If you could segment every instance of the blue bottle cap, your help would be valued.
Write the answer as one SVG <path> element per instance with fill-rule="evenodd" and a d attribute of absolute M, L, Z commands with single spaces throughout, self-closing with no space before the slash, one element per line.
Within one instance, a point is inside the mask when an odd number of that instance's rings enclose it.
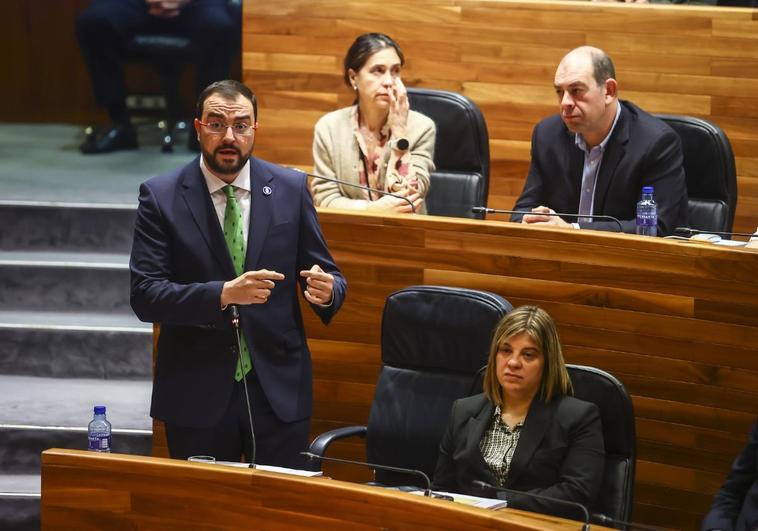
<path fill-rule="evenodd" d="M 98 415 L 107 413 L 106 412 L 106 406 L 94 406 L 94 414 Z"/>
<path fill-rule="evenodd" d="M 643 194 L 652 194 L 654 191 L 654 187 L 652 186 L 643 186 L 642 191 Z"/>

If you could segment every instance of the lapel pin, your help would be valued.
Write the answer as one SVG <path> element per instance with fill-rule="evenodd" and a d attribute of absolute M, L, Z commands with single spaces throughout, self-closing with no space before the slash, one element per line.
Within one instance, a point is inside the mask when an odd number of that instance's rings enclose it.
<path fill-rule="evenodd" d="M 263 194 L 266 196 L 267 196 L 271 195 L 272 191 L 272 188 L 268 186 L 264 186 L 262 189 Z"/>

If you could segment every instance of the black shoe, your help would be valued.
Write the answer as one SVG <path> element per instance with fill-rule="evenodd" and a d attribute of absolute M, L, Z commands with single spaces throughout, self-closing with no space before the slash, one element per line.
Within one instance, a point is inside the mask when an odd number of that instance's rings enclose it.
<path fill-rule="evenodd" d="M 137 149 L 138 145 L 136 132 L 133 128 L 124 126 L 114 126 L 98 139 L 95 139 L 94 133 L 90 132 L 88 127 L 87 137 L 84 142 L 80 147 L 80 151 L 85 154 L 94 154 L 107 153 L 119 150 L 124 150 Z"/>

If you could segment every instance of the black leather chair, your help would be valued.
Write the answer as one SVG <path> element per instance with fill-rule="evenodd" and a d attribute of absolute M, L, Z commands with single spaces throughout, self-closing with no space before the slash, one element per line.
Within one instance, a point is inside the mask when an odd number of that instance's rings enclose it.
<path fill-rule="evenodd" d="M 430 176 L 430 189 L 426 201 L 428 214 L 436 215 L 483 219 L 485 214 L 473 214 L 470 208 L 474 206 L 486 206 L 487 202 L 490 166 L 489 141 L 486 123 L 480 110 L 469 98 L 452 92 L 420 88 L 408 88 L 410 108 L 431 118 L 436 123 L 436 136 L 434 160 L 436 169 Z"/>
<path fill-rule="evenodd" d="M 179 87 L 181 76 L 185 66 L 193 61 L 194 48 L 190 39 L 179 35 L 167 34 L 137 34 L 126 44 L 124 57 L 127 62 L 148 64 L 156 71 L 160 79 L 166 104 L 166 112 L 158 124 L 162 134 L 161 150 L 166 153 L 173 152 L 174 138 L 177 131 L 186 128 L 186 124 L 182 120 L 182 104 Z"/>
<path fill-rule="evenodd" d="M 381 341 L 382 364 L 367 425 L 341 428 L 319 435 L 310 445 L 310 452 L 323 456 L 330 444 L 336 440 L 354 436 L 366 437 L 367 462 L 421 470 L 431 478 L 435 468 L 441 439 L 446 426 L 453 401 L 477 392 L 475 387 L 478 369 L 486 362 L 492 333 L 496 324 L 512 307 L 504 298 L 492 293 L 468 289 L 433 286 L 413 286 L 393 293 L 387 299 L 383 313 Z M 418 477 L 377 470 L 375 478 L 380 484 L 425 486 Z"/>
<path fill-rule="evenodd" d="M 598 368 L 576 365 L 566 364 L 574 389 L 574 397 L 596 404 L 599 407 L 603 429 L 606 457 L 603 483 L 599 498 L 591 512 L 599 513 L 614 519 L 627 521 L 631 520 L 636 462 L 636 449 L 635 418 L 631 400 L 625 388 L 614 376 Z"/>
<path fill-rule="evenodd" d="M 689 228 L 707 231 L 732 232 L 737 200 L 737 191 L 735 161 L 730 142 L 726 135 L 720 127 L 710 122 L 694 117 L 670 115 L 657 115 L 678 133 L 682 141 L 684 164 L 689 201 Z"/>

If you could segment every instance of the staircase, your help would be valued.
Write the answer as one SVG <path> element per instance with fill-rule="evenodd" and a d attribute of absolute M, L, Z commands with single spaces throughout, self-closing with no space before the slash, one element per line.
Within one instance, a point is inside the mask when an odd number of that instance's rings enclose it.
<path fill-rule="evenodd" d="M 132 205 L 84 204 L 24 201 L 0 201 L 0 530 L 39 529 L 40 487 L 40 452 L 51 447 L 86 449 L 86 430 L 94 405 L 107 405 L 107 417 L 113 425 L 113 452 L 150 455 L 152 437 L 149 404 L 151 388 L 152 325 L 139 322 L 129 308 L 129 282 L 128 259 L 136 210 Z"/>

